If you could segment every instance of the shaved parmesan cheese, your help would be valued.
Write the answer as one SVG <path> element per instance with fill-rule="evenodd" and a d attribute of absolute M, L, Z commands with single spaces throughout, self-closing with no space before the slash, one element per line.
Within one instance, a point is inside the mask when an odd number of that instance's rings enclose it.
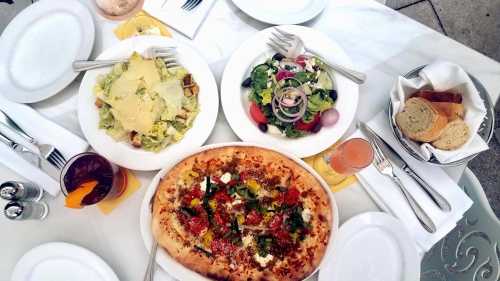
<path fill-rule="evenodd" d="M 257 252 L 254 256 L 255 261 L 260 264 L 261 267 L 266 267 L 266 266 L 269 262 L 273 260 L 274 256 L 270 254 L 268 254 L 264 257 L 261 257 Z"/>
<path fill-rule="evenodd" d="M 231 174 L 228 172 L 227 172 L 220 177 L 221 182 L 224 182 L 222 183 L 227 184 L 231 179 Z"/>

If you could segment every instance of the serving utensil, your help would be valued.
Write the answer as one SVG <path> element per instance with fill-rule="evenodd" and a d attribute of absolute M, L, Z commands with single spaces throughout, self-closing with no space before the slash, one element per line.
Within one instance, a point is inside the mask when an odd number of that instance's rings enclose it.
<path fill-rule="evenodd" d="M 164 60 L 167 68 L 178 67 L 179 65 L 176 60 L 174 52 L 177 47 L 150 47 L 143 54 L 145 58 L 149 59 L 153 59 L 160 58 Z M 123 63 L 129 61 L 128 57 L 123 59 L 107 60 L 80 60 L 74 61 L 72 65 L 73 71 L 78 72 L 99 68 L 104 67 L 111 66 L 118 63 Z"/>
<path fill-rule="evenodd" d="M 451 206 L 449 202 L 439 193 L 430 185 L 411 169 L 407 164 L 395 150 L 383 139 L 363 122 L 359 122 L 358 127 L 371 139 L 378 144 L 381 149 L 385 152 L 389 159 L 393 164 L 401 169 L 415 180 L 436 204 L 442 211 L 448 212 L 451 210 Z"/>
<path fill-rule="evenodd" d="M 26 133 L 21 127 L 4 112 L 0 110 L 0 123 L 4 125 L 19 135 L 38 148 L 40 157 L 47 161 L 59 170 L 64 166 L 66 160 L 59 150 L 55 146 L 47 144 L 39 144 L 38 141 L 31 136 Z"/>
<path fill-rule="evenodd" d="M 181 8 L 185 10 L 190 11 L 197 7 L 203 0 L 187 0 L 183 6 Z"/>
<path fill-rule="evenodd" d="M 46 174 L 55 179 L 59 181 L 60 170 L 46 159 L 40 155 L 33 152 L 29 149 L 22 145 L 16 142 L 11 140 L 6 136 L 0 132 L 0 142 L 4 143 L 20 156 L 27 161 L 42 169 Z"/>
<path fill-rule="evenodd" d="M 404 197 L 410 206 L 417 218 L 421 224 L 428 232 L 432 233 L 436 233 L 436 227 L 433 222 L 427 214 L 413 196 L 407 189 L 397 175 L 394 173 L 392 164 L 387 158 L 380 148 L 378 144 L 374 140 L 370 139 L 370 143 L 374 149 L 375 165 L 376 169 L 382 174 L 390 178 L 400 189 Z"/>
<path fill-rule="evenodd" d="M 300 37 L 288 32 L 282 30 L 278 28 L 273 28 L 277 32 L 272 32 L 268 44 L 272 49 L 282 54 L 287 57 L 296 57 L 300 55 L 300 54 L 309 53 L 319 57 L 321 57 L 306 47 L 305 44 Z M 328 63 L 324 62 L 328 65 L 327 66 L 334 70 L 338 72 L 349 79 L 358 84 L 363 84 L 366 79 L 366 74 L 348 68 L 334 63 Z"/>

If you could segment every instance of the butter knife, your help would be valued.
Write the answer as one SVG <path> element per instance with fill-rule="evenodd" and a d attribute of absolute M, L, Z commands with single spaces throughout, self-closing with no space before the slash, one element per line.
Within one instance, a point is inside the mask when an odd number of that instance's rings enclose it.
<path fill-rule="evenodd" d="M 451 211 L 451 206 L 449 202 L 439 193 L 416 173 L 407 164 L 395 150 L 383 139 L 371 129 L 364 123 L 360 122 L 360 127 L 363 132 L 370 138 L 377 142 L 377 143 L 385 153 L 393 164 L 401 169 L 419 184 L 421 188 L 425 191 L 432 200 L 442 211 L 447 212 Z"/>
<path fill-rule="evenodd" d="M 4 143 L 24 159 L 33 164 L 42 170 L 48 175 L 53 178 L 57 181 L 59 181 L 60 173 L 58 169 L 56 168 L 45 159 L 41 157 L 23 145 L 11 140 L 6 136 L 2 133 L 0 133 L 0 142 Z"/>

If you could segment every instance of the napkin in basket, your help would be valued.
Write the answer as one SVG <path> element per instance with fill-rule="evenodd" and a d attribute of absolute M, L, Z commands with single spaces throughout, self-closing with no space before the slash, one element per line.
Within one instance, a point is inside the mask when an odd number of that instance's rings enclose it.
<path fill-rule="evenodd" d="M 149 14 L 192 39 L 193 39 L 198 29 L 208 14 L 215 1 L 216 0 L 203 0 L 197 7 L 190 11 L 187 11 L 181 8 L 186 2 L 186 0 L 149 0 L 144 3 L 143 9 Z"/>
<path fill-rule="evenodd" d="M 479 94 L 472 81 L 464 70 L 459 66 L 450 62 L 440 61 L 430 64 L 421 70 L 418 77 L 410 79 L 399 77 L 396 84 L 391 91 L 391 98 L 393 109 L 393 115 L 392 117 L 395 124 L 395 117 L 398 112 L 402 111 L 406 100 L 410 95 L 416 92 L 420 89 L 433 89 L 437 91 L 449 91 L 462 94 L 463 102 L 466 111 L 464 120 L 469 127 L 471 133 L 471 137 L 461 148 L 449 151 L 438 149 L 427 143 L 420 144 L 405 138 L 403 140 L 425 159 L 429 160 L 433 154 L 439 162 L 446 163 L 456 161 L 488 149 L 488 145 L 484 141 L 477 133 L 478 130 L 486 114 L 486 110 L 484 103 Z"/>
<path fill-rule="evenodd" d="M 3 98 L 0 94 L 0 109 L 10 117 L 31 136 L 41 143 L 50 144 L 56 146 L 59 151 L 68 159 L 77 154 L 88 150 L 88 143 L 79 137 L 58 125 L 48 120 L 29 106 L 15 103 Z M 0 162 L 25 178 L 38 184 L 52 196 L 56 196 L 60 192 L 59 182 L 49 176 L 37 167 L 24 159 L 2 143 L 0 143 Z M 32 149 L 37 149 L 23 139 L 4 126 L 0 125 L 0 131 L 14 140 Z"/>
<path fill-rule="evenodd" d="M 433 234 L 428 232 L 423 228 L 404 198 L 399 188 L 390 178 L 379 173 L 372 164 L 356 175 L 363 186 L 380 208 L 392 214 L 401 221 L 412 235 L 420 252 L 424 253 L 445 236 L 454 228 L 463 215 L 471 207 L 472 202 L 463 191 L 441 168 L 416 160 L 403 149 L 392 134 L 387 117 L 387 113 L 382 111 L 367 125 L 387 142 L 406 162 L 418 175 L 436 189 L 443 197 L 447 199 L 451 206 L 451 212 L 442 212 L 413 179 L 401 170 L 394 166 L 395 171 L 409 191 L 421 205 L 436 225 L 437 231 Z M 358 130 L 352 137 L 365 137 Z"/>

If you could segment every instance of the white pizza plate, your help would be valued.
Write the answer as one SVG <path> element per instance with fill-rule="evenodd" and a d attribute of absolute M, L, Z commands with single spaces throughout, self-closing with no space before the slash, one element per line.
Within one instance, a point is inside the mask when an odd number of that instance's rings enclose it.
<path fill-rule="evenodd" d="M 362 213 L 350 219 L 340 227 L 334 242 L 334 253 L 321 269 L 319 276 L 319 281 L 358 281 L 362 280 L 393 281 L 420 281 L 420 261 L 415 243 L 400 221 L 390 215 L 379 212 Z"/>
<path fill-rule="evenodd" d="M 151 223 L 152 219 L 150 203 L 156 191 L 158 184 L 165 174 L 178 163 L 189 156 L 207 150 L 229 146 L 251 146 L 269 149 L 280 153 L 293 160 L 313 175 L 321 184 L 327 193 L 329 197 L 332 211 L 333 223 L 330 237 L 325 255 L 319 267 L 310 275 L 312 276 L 324 263 L 332 255 L 333 241 L 338 229 L 338 225 L 339 217 L 337 205 L 333 195 L 326 183 L 313 169 L 300 159 L 289 153 L 280 152 L 277 148 L 266 145 L 253 143 L 237 142 L 231 143 L 221 143 L 204 146 L 193 150 L 181 157 L 171 160 L 153 179 L 146 191 L 145 196 L 142 202 L 140 213 L 140 226 L 141 234 L 145 244 L 146 249 L 149 251 L 151 247 L 153 238 L 151 228 Z M 185 267 L 169 255 L 165 250 L 160 247 L 157 254 L 156 260 L 160 267 L 177 280 L 188 281 L 209 281 L 211 280 Z"/>
<path fill-rule="evenodd" d="M 319 133 L 295 139 L 291 139 L 284 136 L 261 132 L 256 124 L 249 115 L 249 105 L 248 94 L 249 90 L 241 87 L 242 81 L 249 77 L 251 70 L 254 66 L 263 62 L 275 53 L 266 44 L 273 28 L 269 28 L 255 34 L 244 43 L 234 52 L 225 69 L 221 84 L 221 101 L 226 118 L 236 135 L 244 141 L 268 144 L 293 152 L 296 156 L 303 158 L 316 154 L 326 149 L 342 137 L 353 122 L 358 104 L 359 86 L 343 76 L 333 73 L 333 79 L 339 97 L 334 107 L 338 110 L 340 117 L 338 123 L 331 127 L 323 127 Z M 321 56 L 325 61 L 351 67 L 351 61 L 341 47 L 324 34 L 310 28 L 299 26 L 280 26 L 281 29 L 300 36 L 308 47 Z"/>
<path fill-rule="evenodd" d="M 34 103 L 50 97 L 56 94 L 72 82 L 78 74 L 72 71 L 72 61 L 77 60 L 86 60 L 90 56 L 93 46 L 95 34 L 93 18 L 89 10 L 77 0 L 66 0 L 64 1 L 39 1 L 28 7 L 15 17 L 6 28 L 0 38 L 0 84 L 1 94 L 12 101 L 24 103 Z"/>
<path fill-rule="evenodd" d="M 177 159 L 180 154 L 192 148 L 201 146 L 209 136 L 215 124 L 218 112 L 219 102 L 217 85 L 209 66 L 198 52 L 192 46 L 185 42 L 158 36 L 139 36 L 122 41 L 102 53 L 97 59 L 107 59 L 128 58 L 135 51 L 142 53 L 151 46 L 166 47 L 176 46 L 176 60 L 187 69 L 193 76 L 200 88 L 198 99 L 200 111 L 193 123 L 192 128 L 188 130 L 183 139 L 176 143 L 170 145 L 159 152 L 152 152 L 135 148 L 126 142 L 117 142 L 103 130 L 98 128 L 99 119 L 98 110 L 95 105 L 95 96 L 93 92 L 93 88 L 99 75 L 109 73 L 111 67 L 102 68 L 89 71 L 85 74 L 79 90 L 78 109 L 78 118 L 84 135 L 94 149 L 109 160 L 123 167 L 135 170 L 158 170 L 164 167 L 173 159 Z"/>
<path fill-rule="evenodd" d="M 104 260 L 92 252 L 84 248 L 72 244 L 60 242 L 52 242 L 37 246 L 26 253 L 17 263 L 12 274 L 11 281 L 41 281 L 45 280 L 49 281 L 119 281 L 117 276 Z"/>
<path fill-rule="evenodd" d="M 279 1 L 257 0 L 232 0 L 235 5 L 248 15 L 260 21 L 272 24 L 299 24 L 312 19 L 324 10 L 330 0 L 295 0 Z"/>

